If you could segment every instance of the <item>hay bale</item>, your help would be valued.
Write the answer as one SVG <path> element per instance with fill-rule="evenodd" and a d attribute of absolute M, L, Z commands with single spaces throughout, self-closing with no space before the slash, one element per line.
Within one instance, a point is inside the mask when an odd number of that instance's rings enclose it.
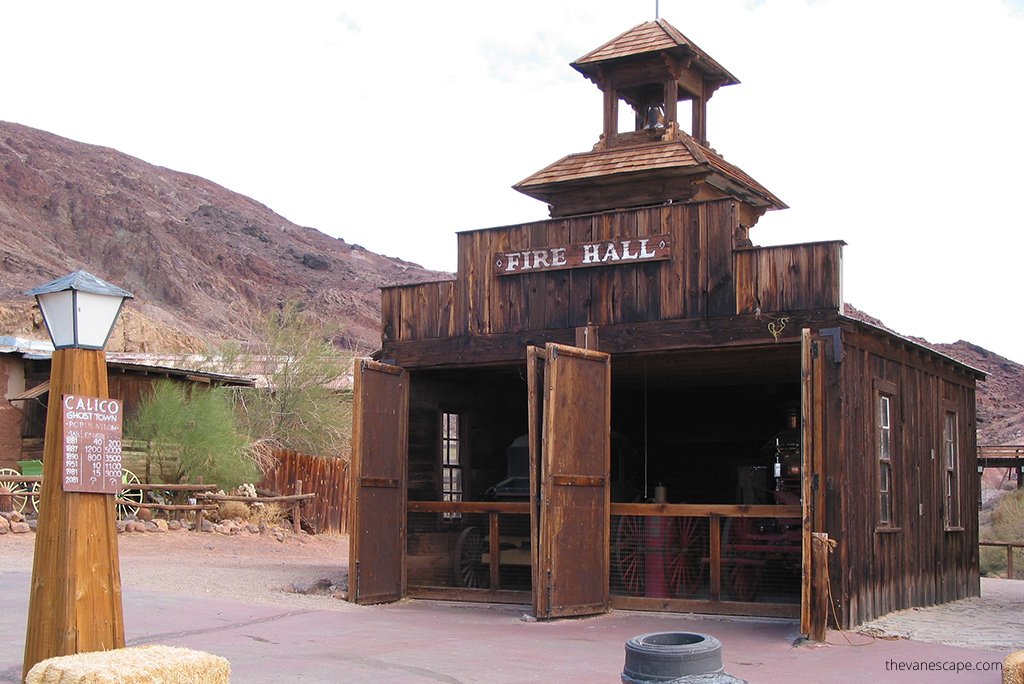
<path fill-rule="evenodd" d="M 31 668 L 25 679 L 26 684 L 103 684 L 107 683 L 128 684 L 225 684 L 229 683 L 230 665 L 225 658 L 185 648 L 154 645 L 85 653 L 51 658 L 40 662 Z"/>
<path fill-rule="evenodd" d="M 1007 656 L 1004 661 L 1003 665 L 1002 680 L 1003 684 L 1024 684 L 1024 651 L 1017 651 Z"/>

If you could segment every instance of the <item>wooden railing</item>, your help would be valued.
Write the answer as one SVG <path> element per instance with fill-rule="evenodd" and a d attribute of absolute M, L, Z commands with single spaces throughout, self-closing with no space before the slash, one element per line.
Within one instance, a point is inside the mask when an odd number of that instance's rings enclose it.
<path fill-rule="evenodd" d="M 408 517 L 435 515 L 435 521 L 444 531 L 435 530 L 425 535 L 447 537 L 447 543 L 427 543 L 426 557 L 410 551 L 410 564 L 416 559 L 428 561 L 427 575 L 409 580 L 409 594 L 414 597 L 477 600 L 511 603 L 529 602 L 529 595 L 523 593 L 528 587 L 511 588 L 504 586 L 501 571 L 503 554 L 509 554 L 510 528 L 515 528 L 514 537 L 523 536 L 524 547 L 512 552 L 519 554 L 515 565 L 528 569 L 530 565 L 529 534 L 529 518 L 530 506 L 528 502 L 432 502 L 412 501 L 407 503 Z M 478 532 L 477 541 L 466 546 L 472 548 L 472 556 L 459 549 L 459 544 L 469 542 L 462 534 L 471 528 Z M 480 520 L 486 515 L 486 524 L 475 525 L 468 520 L 472 516 Z M 466 571 L 471 577 L 469 583 L 466 576 L 458 577 L 459 569 Z M 430 565 L 430 559 L 439 560 L 440 569 Z M 447 584 L 454 569 L 454 586 Z M 421 536 L 411 529 L 410 537 Z"/>
<path fill-rule="evenodd" d="M 178 517 L 182 512 L 191 511 L 196 513 L 195 531 L 201 531 L 203 517 L 207 511 L 216 510 L 217 506 L 213 504 L 171 504 L 154 501 L 144 501 L 144 493 L 140 500 L 126 499 L 119 495 L 115 500 L 116 504 L 142 509 L 153 510 L 162 510 Z M 129 490 L 143 492 L 149 491 L 182 492 L 193 492 L 198 495 L 203 492 L 216 491 L 219 487 L 214 484 L 203 484 L 201 476 L 196 483 L 154 484 L 136 483 L 124 484 L 121 491 Z"/>
<path fill-rule="evenodd" d="M 250 497 L 234 495 L 222 495 L 203 493 L 197 495 L 198 500 L 213 502 L 225 502 L 229 501 L 242 502 L 249 504 L 264 504 L 269 503 L 290 505 L 293 530 L 297 535 L 301 530 L 300 508 L 317 497 L 317 493 L 302 493 L 303 482 L 299 479 L 295 484 L 295 495 L 282 495 L 259 490 L 256 497 Z"/>
<path fill-rule="evenodd" d="M 1005 548 L 1006 554 L 1006 564 L 1007 568 L 1006 575 L 1006 579 L 1016 579 L 1014 565 L 1014 550 L 1019 549 L 1024 549 L 1024 543 L 1016 543 L 996 541 L 980 541 L 978 546 L 984 546 L 1000 548 Z"/>
<path fill-rule="evenodd" d="M 115 504 L 128 507 L 161 510 L 169 512 L 178 513 L 185 511 L 196 511 L 201 520 L 203 511 L 216 510 L 217 505 L 212 503 L 202 504 L 168 504 L 144 500 L 144 495 L 137 500 L 124 498 L 122 493 L 126 491 L 136 491 L 141 492 L 152 491 L 207 492 L 218 490 L 218 486 L 213 484 L 206 485 L 202 483 L 201 477 L 198 483 L 159 484 L 127 483 L 122 485 L 121 492 L 115 499 Z M 28 476 L 0 475 L 0 482 L 17 483 L 27 485 L 42 484 L 43 476 Z M 38 499 L 41 493 L 41 487 L 29 487 L 11 494 L 13 496 L 32 498 L 35 510 L 39 509 Z"/>
<path fill-rule="evenodd" d="M 800 567 L 802 547 L 799 527 L 803 511 L 800 505 L 656 504 L 613 504 L 609 507 L 613 523 L 611 532 L 612 580 L 620 583 L 612 599 L 613 607 L 706 612 L 710 609 L 722 613 L 791 617 L 799 615 L 799 585 L 795 583 L 786 590 L 771 586 L 780 570 L 796 571 Z M 651 575 L 648 566 L 652 563 L 662 564 L 666 576 Z"/>
<path fill-rule="evenodd" d="M 801 506 L 757 505 L 612 504 L 609 510 L 612 601 L 617 608 L 660 609 L 799 617 L 799 581 L 802 552 L 800 529 Z M 425 582 L 410 580 L 410 596 L 522 601 L 521 596 L 502 591 L 502 552 L 507 553 L 510 516 L 529 516 L 528 502 L 432 502 L 408 501 L 411 547 L 425 546 L 424 569 L 438 568 L 440 578 L 452 565 L 459 566 L 456 540 L 467 527 L 478 527 L 486 536 L 479 551 L 485 579 L 477 589 L 460 584 L 450 588 L 432 581 L 428 574 Z M 437 515 L 432 533 L 448 540 L 426 542 L 433 534 L 415 530 L 413 515 Z M 791 582 L 784 590 L 769 585 L 769 577 L 775 577 L 783 565 Z M 654 563 L 663 564 L 666 575 L 659 581 L 646 569 Z M 410 548 L 410 557 L 416 556 L 420 548 Z"/>

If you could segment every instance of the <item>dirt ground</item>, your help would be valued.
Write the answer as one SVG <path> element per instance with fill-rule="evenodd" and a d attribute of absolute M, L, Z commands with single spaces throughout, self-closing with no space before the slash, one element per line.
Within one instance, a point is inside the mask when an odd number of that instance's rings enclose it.
<path fill-rule="evenodd" d="M 284 541 L 279 541 L 272 535 L 201 533 L 174 531 L 163 533 L 127 533 L 118 535 L 122 585 L 136 590 L 188 594 L 241 602 L 291 606 L 296 608 L 345 610 L 348 605 L 345 601 L 323 595 L 306 595 L 284 592 L 282 588 L 293 583 L 313 583 L 324 578 L 338 585 L 347 583 L 348 537 L 339 535 L 314 535 L 286 533 Z M 5 570 L 32 572 L 35 533 L 0 535 L 0 556 Z"/>
<path fill-rule="evenodd" d="M 304 595 L 283 590 L 292 583 L 311 584 L 323 579 L 347 587 L 348 537 L 339 535 L 315 535 L 286 533 L 283 542 L 271 535 L 200 533 L 176 531 L 163 533 L 128 533 L 118 535 L 122 585 L 136 591 L 192 595 L 243 603 L 282 606 L 290 609 L 346 611 L 356 609 L 352 604 L 326 594 Z M 884 616 L 862 626 L 872 633 L 971 648 L 1018 650 L 1024 648 L 1024 580 L 982 579 L 982 596 L 924 609 L 912 609 Z M 35 533 L 0 535 L 0 556 L 3 570 L 31 572 Z M 842 641 L 835 634 L 829 640 Z"/>

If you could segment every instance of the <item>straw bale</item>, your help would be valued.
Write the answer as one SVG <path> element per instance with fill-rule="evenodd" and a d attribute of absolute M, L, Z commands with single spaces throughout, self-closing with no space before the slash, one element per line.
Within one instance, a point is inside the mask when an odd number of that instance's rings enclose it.
<path fill-rule="evenodd" d="M 1007 656 L 1004 661 L 1003 665 L 1002 680 L 1003 684 L 1024 684 L 1024 651 L 1017 651 Z"/>
<path fill-rule="evenodd" d="M 203 652 L 184 648 L 153 645 L 84 653 L 47 659 L 32 667 L 25 679 L 26 684 L 224 684 L 229 683 L 230 663 L 224 658 Z"/>

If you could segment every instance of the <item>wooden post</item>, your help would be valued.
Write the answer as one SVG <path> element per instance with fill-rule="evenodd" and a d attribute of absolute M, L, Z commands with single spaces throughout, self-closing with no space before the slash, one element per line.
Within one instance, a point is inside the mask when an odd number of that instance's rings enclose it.
<path fill-rule="evenodd" d="M 500 589 L 500 538 L 499 517 L 497 512 L 491 512 L 489 516 L 489 524 L 490 584 L 491 589 L 496 591 Z"/>
<path fill-rule="evenodd" d="M 721 517 L 717 515 L 711 515 L 709 518 L 709 544 L 710 586 L 710 598 L 713 602 L 721 599 L 721 564 L 722 560 L 721 549 Z"/>
<path fill-rule="evenodd" d="M 297 535 L 301 530 L 301 519 L 300 512 L 301 500 L 296 500 L 293 506 L 293 511 L 292 515 L 293 519 L 293 530 Z M 296 480 L 295 491 L 295 495 L 302 495 L 302 480 Z"/>
<path fill-rule="evenodd" d="M 205 519 L 205 509 L 196 510 L 196 514 L 194 526 L 194 531 L 198 533 L 202 531 L 202 524 Z M 197 483 L 201 485 L 203 484 L 203 477 L 199 476 L 197 479 Z"/>
<path fill-rule="evenodd" d="M 124 647 L 124 628 L 113 494 L 63 492 L 63 434 L 62 397 L 66 394 L 104 398 L 108 396 L 106 358 L 103 351 L 71 348 L 53 352 L 43 459 L 43 472 L 25 645 L 23 676 L 38 662 L 51 657 Z"/>
<path fill-rule="evenodd" d="M 828 572 L 828 537 L 827 533 L 812 532 L 811 566 L 812 570 L 811 587 L 811 605 L 809 615 L 808 639 L 812 641 L 823 642 L 826 637 L 828 618 L 829 599 Z"/>
<path fill-rule="evenodd" d="M 1006 547 L 1007 551 L 1007 579 L 1015 579 L 1014 560 L 1014 546 L 1012 543 L 1008 543 Z"/>

